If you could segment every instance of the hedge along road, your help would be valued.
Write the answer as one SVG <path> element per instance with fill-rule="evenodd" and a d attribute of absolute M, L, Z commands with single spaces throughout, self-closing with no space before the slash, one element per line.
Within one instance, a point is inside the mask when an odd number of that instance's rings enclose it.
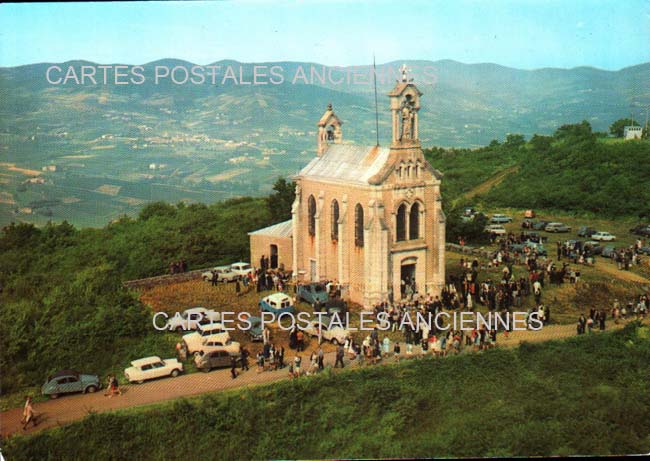
<path fill-rule="evenodd" d="M 135 385 L 120 386 L 123 394 L 110 398 L 103 395 L 103 390 L 90 394 L 75 394 L 44 402 L 33 404 L 38 425 L 34 428 L 31 424 L 24 432 L 22 428 L 22 408 L 16 408 L 0 413 L 0 433 L 3 438 L 19 433 L 30 433 L 40 430 L 60 426 L 81 419 L 90 414 L 145 405 L 222 390 L 258 385 L 288 379 L 288 366 L 281 370 L 257 373 L 255 363 L 251 360 L 251 370 L 242 372 L 236 379 L 232 379 L 228 368 L 205 373 L 199 372 L 172 378 L 164 378 Z M 576 336 L 576 325 L 550 325 L 539 331 L 513 331 L 508 338 L 499 333 L 497 345 L 509 347 L 517 346 L 523 341 L 533 342 L 546 341 Z M 302 370 L 308 369 L 310 350 L 302 353 Z M 329 353 L 324 356 L 326 365 L 333 365 L 335 357 L 334 353 Z M 623 326 L 608 322 L 608 330 L 619 328 Z M 287 354 L 286 362 L 288 365 L 295 355 Z M 415 347 L 413 351 L 419 353 L 420 349 Z M 346 358 L 345 362 L 348 366 L 351 362 Z M 307 376 L 299 379 L 309 379 Z M 391 363 L 392 359 L 384 362 Z"/>

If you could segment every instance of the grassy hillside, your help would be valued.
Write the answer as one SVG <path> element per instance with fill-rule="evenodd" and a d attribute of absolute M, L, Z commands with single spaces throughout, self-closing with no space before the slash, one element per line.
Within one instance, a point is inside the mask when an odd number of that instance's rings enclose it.
<path fill-rule="evenodd" d="M 212 459 L 329 458 L 477 456 L 511 456 L 644 453 L 650 451 L 650 395 L 646 389 L 650 378 L 650 336 L 648 328 L 630 325 L 621 331 L 541 344 L 525 344 L 515 350 L 504 349 L 437 360 L 429 359 L 289 381 L 249 390 L 217 394 L 140 409 L 89 416 L 82 421 L 27 437 L 7 439 L 4 452 L 9 459 L 118 459 L 126 454 L 139 459 L 207 458 Z"/>
<path fill-rule="evenodd" d="M 152 334 L 150 310 L 121 285 L 125 280 L 167 273 L 171 262 L 185 259 L 190 269 L 233 262 L 249 254 L 247 232 L 272 223 L 275 218 L 263 199 L 239 199 L 208 206 L 203 205 L 175 206 L 157 202 L 144 208 L 137 219 L 124 218 L 101 229 L 77 229 L 67 223 L 39 228 L 24 224 L 5 227 L 0 234 L 0 252 L 2 259 L 0 266 L 0 360 L 2 393 L 9 393 L 42 382 L 46 375 L 58 369 L 78 368 L 102 373 L 143 354 L 161 353 L 172 350 L 173 340 L 170 336 Z"/>
<path fill-rule="evenodd" d="M 650 174 L 650 141 L 626 141 L 603 138 L 592 132 L 589 122 L 559 127 L 552 136 L 534 136 L 527 142 L 511 135 L 504 143 L 494 142 L 488 146 L 476 150 L 435 148 L 426 150 L 427 157 L 433 166 L 445 173 L 443 181 L 443 193 L 449 209 L 455 205 L 482 204 L 491 207 L 506 207 L 566 212 L 576 214 L 615 217 L 623 216 L 650 217 L 650 189 L 646 186 Z"/>

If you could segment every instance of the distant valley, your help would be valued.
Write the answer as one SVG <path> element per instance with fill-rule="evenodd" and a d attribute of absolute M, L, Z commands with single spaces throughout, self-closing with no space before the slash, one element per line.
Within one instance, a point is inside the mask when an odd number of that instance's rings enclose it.
<path fill-rule="evenodd" d="M 65 220 L 80 226 L 101 226 L 123 214 L 133 215 L 147 202 L 158 200 L 173 202 L 212 202 L 239 196 L 268 194 L 276 177 L 294 174 L 315 154 L 315 125 L 330 101 L 343 121 L 345 142 L 375 144 L 375 109 L 372 85 L 334 84 L 226 85 L 177 85 L 167 82 L 155 86 L 149 78 L 143 85 L 50 85 L 44 77 L 49 64 L 36 64 L 0 70 L 0 226 L 15 221 L 42 223 Z M 613 121 L 650 105 L 650 67 L 648 63 L 612 72 L 592 68 L 520 70 L 489 64 L 468 65 L 452 61 L 406 61 L 423 94 L 419 135 L 424 146 L 478 147 L 509 133 L 550 134 L 560 125 L 587 119 L 595 130 L 605 131 Z M 389 134 L 388 91 L 394 83 L 379 81 L 379 139 L 385 145 Z M 185 65 L 189 67 L 193 64 L 175 60 L 162 60 L 144 67 Z M 264 63 L 283 67 L 288 72 L 310 63 Z M 434 69 L 435 82 L 429 84 L 421 73 L 424 68 Z M 379 72 L 400 67 L 401 61 L 377 67 Z M 233 61 L 222 61 L 216 65 L 241 65 Z M 83 65 L 82 61 L 58 65 Z"/>

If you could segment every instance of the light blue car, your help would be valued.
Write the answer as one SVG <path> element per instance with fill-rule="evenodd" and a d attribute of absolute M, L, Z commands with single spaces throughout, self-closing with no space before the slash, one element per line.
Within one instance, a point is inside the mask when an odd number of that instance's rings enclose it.
<path fill-rule="evenodd" d="M 261 312 L 268 312 L 272 313 L 276 315 L 287 312 L 290 313 L 295 313 L 295 308 L 292 299 L 287 295 L 283 293 L 274 293 L 260 300 L 259 305 Z"/>

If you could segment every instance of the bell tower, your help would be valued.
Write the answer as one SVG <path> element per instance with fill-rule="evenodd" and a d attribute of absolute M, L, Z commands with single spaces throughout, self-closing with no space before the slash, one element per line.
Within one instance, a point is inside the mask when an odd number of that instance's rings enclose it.
<path fill-rule="evenodd" d="M 331 103 L 329 103 L 325 112 L 317 124 L 318 129 L 317 136 L 317 155 L 320 156 L 326 151 L 329 144 L 340 144 L 342 141 L 342 132 L 341 127 L 343 123 L 335 114 Z"/>
<path fill-rule="evenodd" d="M 401 146 L 406 147 L 419 146 L 418 115 L 420 107 L 420 97 L 422 94 L 415 85 L 412 78 L 407 77 L 409 71 L 404 64 L 400 69 L 401 73 L 401 78 L 393 89 L 388 95 L 390 100 L 390 106 L 392 114 L 392 146 L 396 147 Z"/>

